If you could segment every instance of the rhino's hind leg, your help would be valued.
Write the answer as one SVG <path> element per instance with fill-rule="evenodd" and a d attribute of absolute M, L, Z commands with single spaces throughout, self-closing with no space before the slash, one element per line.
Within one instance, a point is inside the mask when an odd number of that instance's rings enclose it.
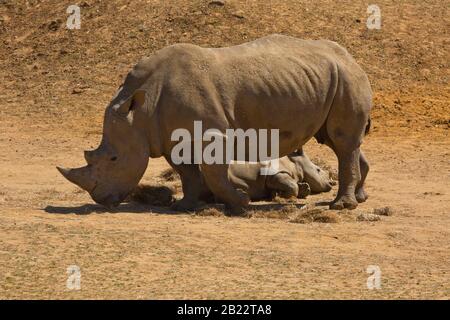
<path fill-rule="evenodd" d="M 355 209 L 358 204 L 355 195 L 356 186 L 360 179 L 359 158 L 360 150 L 359 147 L 349 152 L 337 148 L 336 152 L 339 164 L 338 163 L 339 184 L 338 193 L 334 201 L 330 206 L 330 209 L 341 210 L 345 208 L 350 209 Z"/>
<path fill-rule="evenodd" d="M 366 159 L 361 155 L 360 148 L 361 144 L 369 125 L 369 117 L 372 101 L 372 94 L 368 80 L 363 72 L 359 72 L 357 67 L 350 63 L 340 65 L 339 70 L 339 86 L 333 101 L 326 123 L 326 132 L 321 131 L 325 138 L 325 142 L 331 146 L 338 158 L 338 165 L 339 185 L 337 197 L 330 206 L 330 209 L 354 209 L 359 205 L 356 196 L 357 187 L 361 187 L 364 181 L 362 181 L 362 173 L 368 174 L 366 168 L 362 167 L 363 171 L 361 173 L 360 163 L 361 159 Z"/>
<path fill-rule="evenodd" d="M 247 193 L 239 189 L 235 189 L 228 177 L 228 164 L 218 164 L 210 165 L 202 164 L 201 168 L 206 184 L 216 197 L 225 203 L 225 204 L 232 214 L 240 214 L 244 211 L 244 207 L 248 206 L 250 199 Z"/>
<path fill-rule="evenodd" d="M 361 178 L 357 186 L 356 185 L 355 197 L 356 195 L 356 200 L 360 203 L 365 202 L 368 198 L 368 196 L 366 192 L 365 193 L 364 184 L 365 180 L 369 171 L 369 164 L 362 151 L 360 151 L 359 163 L 360 165 Z"/>
<path fill-rule="evenodd" d="M 331 146 L 338 158 L 338 166 L 339 186 L 337 196 L 330 206 L 330 209 L 341 210 L 345 208 L 350 209 L 355 209 L 358 205 L 356 194 L 357 187 L 361 181 L 360 159 L 361 155 L 360 148 L 361 143 L 364 132 L 365 120 L 363 117 L 356 115 L 351 116 L 347 114 L 347 117 L 343 117 L 336 119 L 328 119 L 327 129 L 330 140 L 326 143 Z"/>

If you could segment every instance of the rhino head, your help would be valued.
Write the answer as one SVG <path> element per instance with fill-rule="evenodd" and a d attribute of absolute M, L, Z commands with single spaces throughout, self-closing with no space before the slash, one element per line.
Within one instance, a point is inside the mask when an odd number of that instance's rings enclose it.
<path fill-rule="evenodd" d="M 84 155 L 87 165 L 81 168 L 69 169 L 57 167 L 60 173 L 71 182 L 87 191 L 95 202 L 110 207 L 116 206 L 122 202 L 138 183 L 142 177 L 147 167 L 150 153 L 149 149 L 148 132 L 145 121 L 148 110 L 145 106 L 146 95 L 144 90 L 137 90 L 127 97 L 127 93 L 122 91 L 122 87 L 105 111 L 102 140 L 98 148 L 92 151 L 85 151 Z"/>
<path fill-rule="evenodd" d="M 304 152 L 301 148 L 295 152 L 287 156 L 294 163 L 298 171 L 302 172 L 303 178 L 303 182 L 307 182 L 310 187 L 312 193 L 316 193 L 327 192 L 332 189 L 333 182 L 328 172 L 322 169 L 318 166 L 314 164 Z"/>

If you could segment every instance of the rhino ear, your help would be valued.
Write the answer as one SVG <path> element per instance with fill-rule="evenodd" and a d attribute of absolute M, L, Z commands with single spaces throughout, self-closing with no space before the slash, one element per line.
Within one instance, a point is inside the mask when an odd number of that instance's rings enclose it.
<path fill-rule="evenodd" d="M 128 115 L 130 111 L 140 108 L 144 105 L 146 97 L 146 91 L 141 89 L 139 89 L 135 91 L 133 95 L 124 102 L 120 104 L 115 105 L 113 108 L 115 111 L 121 115 L 126 116 Z"/>

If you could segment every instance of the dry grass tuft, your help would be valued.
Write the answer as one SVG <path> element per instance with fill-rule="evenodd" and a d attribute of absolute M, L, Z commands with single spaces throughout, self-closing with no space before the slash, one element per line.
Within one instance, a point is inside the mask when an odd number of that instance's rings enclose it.
<path fill-rule="evenodd" d="M 139 185 L 130 195 L 127 200 L 141 203 L 146 204 L 158 206 L 169 206 L 176 200 L 173 196 L 174 192 L 172 189 L 166 186 L 159 186 Z"/>
<path fill-rule="evenodd" d="M 370 213 L 361 213 L 357 216 L 356 220 L 359 221 L 367 221 L 372 222 L 381 220 L 381 217 L 378 215 Z"/>
<path fill-rule="evenodd" d="M 308 208 L 300 210 L 302 211 L 291 218 L 288 222 L 295 223 L 299 223 L 303 224 L 315 222 L 324 223 L 339 223 L 340 219 L 339 215 L 333 211 L 329 211 L 325 209 L 317 208 Z"/>
<path fill-rule="evenodd" d="M 162 179 L 166 181 L 171 181 L 169 182 L 175 181 L 180 179 L 180 178 L 177 172 L 172 168 L 169 168 L 165 170 L 158 176 Z"/>
<path fill-rule="evenodd" d="M 256 210 L 252 210 L 247 213 L 247 217 L 252 218 L 259 218 L 274 219 L 278 219 L 285 220 L 289 218 L 289 216 L 286 212 L 280 211 L 272 211 Z"/>
<path fill-rule="evenodd" d="M 195 214 L 197 216 L 203 216 L 201 217 L 209 216 L 218 217 L 222 217 L 225 215 L 224 212 L 214 207 L 209 207 L 196 211 Z"/>
<path fill-rule="evenodd" d="M 280 204 L 292 204 L 297 202 L 297 198 L 295 197 L 285 198 L 278 196 L 280 195 L 276 195 L 270 200 L 273 202 Z"/>
<path fill-rule="evenodd" d="M 289 204 L 283 206 L 279 209 L 267 210 L 257 210 L 259 209 L 252 210 L 247 212 L 247 217 L 252 218 L 257 218 L 278 219 L 285 220 L 289 219 L 290 216 L 299 210 L 297 206 L 296 205 L 292 203 L 287 203 Z"/>
<path fill-rule="evenodd" d="M 372 213 L 376 215 L 386 216 L 390 216 L 393 215 L 394 211 L 393 210 L 391 207 L 384 207 L 380 208 L 375 208 Z"/>

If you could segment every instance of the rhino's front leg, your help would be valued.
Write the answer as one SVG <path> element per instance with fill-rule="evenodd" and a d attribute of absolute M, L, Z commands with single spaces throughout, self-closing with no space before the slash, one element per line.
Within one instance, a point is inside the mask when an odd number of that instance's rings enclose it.
<path fill-rule="evenodd" d="M 202 164 L 201 168 L 206 184 L 215 196 L 226 204 L 227 208 L 231 211 L 232 214 L 241 214 L 250 201 L 250 198 L 246 192 L 240 189 L 235 189 L 228 176 L 228 169 L 229 165 L 225 164 L 216 164 L 210 165 Z"/>
<path fill-rule="evenodd" d="M 211 193 L 202 178 L 200 170 L 198 165 L 192 164 L 184 164 L 176 165 L 171 161 L 170 157 L 165 157 L 168 162 L 172 167 L 180 176 L 182 184 L 183 198 L 172 205 L 172 210 L 183 211 L 188 211 L 196 208 L 199 204 L 199 200 L 202 199 L 207 198 Z"/>

